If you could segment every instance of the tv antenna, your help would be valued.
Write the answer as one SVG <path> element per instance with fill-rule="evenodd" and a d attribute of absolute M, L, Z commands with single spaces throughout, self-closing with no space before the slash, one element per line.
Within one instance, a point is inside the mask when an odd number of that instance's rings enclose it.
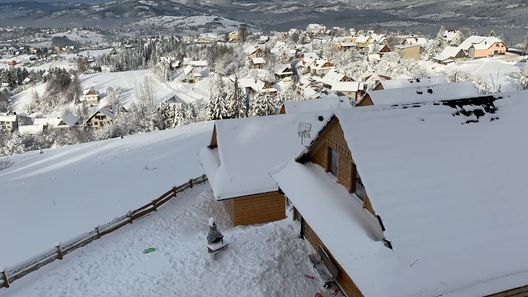
<path fill-rule="evenodd" d="M 298 126 L 298 135 L 300 138 L 302 146 L 303 144 L 304 146 L 304 139 L 309 139 L 312 126 L 312 124 L 310 123 L 304 122 L 300 122 Z"/>

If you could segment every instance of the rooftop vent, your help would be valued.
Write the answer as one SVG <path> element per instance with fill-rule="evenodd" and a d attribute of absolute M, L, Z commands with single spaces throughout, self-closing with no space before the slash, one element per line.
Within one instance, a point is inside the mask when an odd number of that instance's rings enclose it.
<path fill-rule="evenodd" d="M 433 94 L 433 90 L 430 88 L 429 87 L 427 91 L 429 94 Z"/>

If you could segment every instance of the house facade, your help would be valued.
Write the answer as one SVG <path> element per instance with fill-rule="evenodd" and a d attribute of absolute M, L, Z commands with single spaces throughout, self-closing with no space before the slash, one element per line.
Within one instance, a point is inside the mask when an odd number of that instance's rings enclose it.
<path fill-rule="evenodd" d="M 87 106 L 92 107 L 97 106 L 99 103 L 99 96 L 95 90 L 91 88 L 89 89 L 84 90 L 83 95 L 83 100 L 86 104 Z"/>
<path fill-rule="evenodd" d="M 0 115 L 0 133 L 12 133 L 18 129 L 18 119 L 17 115 Z"/>

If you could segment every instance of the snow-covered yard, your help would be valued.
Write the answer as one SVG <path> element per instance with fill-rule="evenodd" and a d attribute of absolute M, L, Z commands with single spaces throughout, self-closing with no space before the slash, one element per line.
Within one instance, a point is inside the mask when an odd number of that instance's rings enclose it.
<path fill-rule="evenodd" d="M 37 150 L 8 158 L 14 163 L 11 167 L 0 171 L 0 226 L 4 226 L 0 248 L 0 266 L 7 268 L 33 257 L 51 248 L 57 243 L 91 231 L 94 227 L 107 222 L 149 202 L 172 188 L 204 173 L 196 154 L 209 140 L 212 127 L 211 123 L 198 123 L 175 129 L 137 135 L 46 150 L 41 155 Z"/>
<path fill-rule="evenodd" d="M 289 219 L 257 226 L 231 228 L 223 206 L 214 200 L 209 185 L 205 184 L 184 192 L 158 211 L 69 255 L 62 261 L 58 261 L 12 284 L 10 289 L 0 291 L 0 297 L 63 296 L 213 296 L 279 296 L 298 297 L 313 296 L 319 291 L 325 296 L 332 296 L 332 292 L 322 288 L 322 282 L 308 259 L 308 254 L 313 252 L 307 241 L 298 238 L 300 225 Z M 208 229 L 207 219 L 212 216 L 216 217 L 217 222 L 226 239 L 231 243 L 228 249 L 217 256 L 216 260 L 211 260 L 207 252 L 206 237 Z M 149 254 L 141 253 L 147 247 L 156 247 L 156 251 Z M 305 274 L 316 278 L 307 278 Z"/>

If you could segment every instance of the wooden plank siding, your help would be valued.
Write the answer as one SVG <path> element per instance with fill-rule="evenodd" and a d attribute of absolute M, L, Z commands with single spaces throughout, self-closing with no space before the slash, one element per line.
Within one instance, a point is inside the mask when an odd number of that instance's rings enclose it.
<path fill-rule="evenodd" d="M 372 100 L 369 94 L 366 94 L 363 98 L 363 99 L 359 101 L 356 105 L 357 106 L 369 106 L 374 105 Z"/>
<path fill-rule="evenodd" d="M 241 225 L 245 225 L 260 224 L 285 219 L 286 215 L 285 199 L 284 195 L 278 192 L 270 192 L 268 193 L 264 193 L 234 198 L 232 199 L 224 200 L 224 205 L 230 216 L 234 226 Z"/>
<path fill-rule="evenodd" d="M 337 182 L 346 188 L 351 193 L 355 192 L 356 182 L 356 166 L 353 160 L 351 152 L 346 142 L 343 131 L 338 120 L 334 117 L 322 131 L 309 148 L 309 152 L 298 161 L 304 162 L 309 161 L 318 165 L 325 169 L 328 172 L 330 168 L 329 160 L 328 156 L 330 148 L 339 153 L 337 178 Z M 363 202 L 363 207 L 370 211 L 374 216 L 376 214 L 370 200 L 367 195 Z"/>
<path fill-rule="evenodd" d="M 303 232 L 302 236 L 310 243 L 315 250 L 323 248 L 332 261 L 336 266 L 339 272 L 336 278 L 337 283 L 344 292 L 347 297 L 364 297 L 364 296 L 359 289 L 345 271 L 339 263 L 335 259 L 331 253 L 310 226 L 303 219 L 300 224 L 303 224 L 302 228 Z"/>
<path fill-rule="evenodd" d="M 528 285 L 525 286 L 497 293 L 485 296 L 488 297 L 528 297 Z"/>

